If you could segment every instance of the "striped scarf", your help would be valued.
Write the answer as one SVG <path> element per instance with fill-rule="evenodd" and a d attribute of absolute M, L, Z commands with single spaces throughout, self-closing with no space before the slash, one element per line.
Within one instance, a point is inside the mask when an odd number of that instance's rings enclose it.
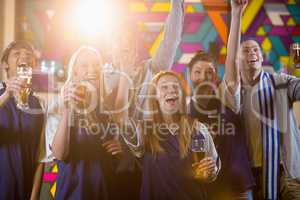
<path fill-rule="evenodd" d="M 280 171 L 280 134 L 277 122 L 277 116 L 275 98 L 274 79 L 272 75 L 266 72 L 262 72 L 259 84 L 258 91 L 259 104 L 261 117 L 261 129 L 263 145 L 263 192 L 265 200 L 277 200 L 279 195 L 278 194 Z"/>

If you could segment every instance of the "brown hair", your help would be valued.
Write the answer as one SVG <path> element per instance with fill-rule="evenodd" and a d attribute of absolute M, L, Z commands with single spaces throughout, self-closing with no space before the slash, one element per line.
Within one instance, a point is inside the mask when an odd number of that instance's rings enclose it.
<path fill-rule="evenodd" d="M 156 96 L 156 87 L 158 82 L 160 78 L 164 76 L 169 75 L 173 76 L 177 78 L 180 84 L 182 91 L 182 97 L 181 106 L 179 112 L 175 114 L 179 117 L 179 124 L 178 124 L 180 128 L 179 133 L 177 136 L 179 141 L 180 154 L 182 158 L 186 156 L 188 152 L 188 147 L 190 143 L 190 134 L 191 136 L 190 124 L 192 124 L 196 121 L 188 117 L 187 112 L 186 103 L 186 99 L 188 91 L 187 84 L 184 83 L 184 79 L 174 72 L 170 71 L 162 71 L 156 75 L 152 80 L 149 89 L 148 94 L 152 96 Z M 152 112 L 149 117 L 151 122 L 154 128 L 145 131 L 145 145 L 148 150 L 154 155 L 156 155 L 160 153 L 164 153 L 165 151 L 161 145 L 163 138 L 159 135 L 156 124 L 163 122 L 162 112 L 160 109 L 157 99 L 152 98 L 147 100 L 148 105 L 150 111 L 154 111 L 158 110 L 158 112 Z"/>
<path fill-rule="evenodd" d="M 9 55 L 12 49 L 19 48 L 24 48 L 32 52 L 35 58 L 36 61 L 37 57 L 35 53 L 35 50 L 33 46 L 30 42 L 24 40 L 20 40 L 18 41 L 14 41 L 9 44 L 5 49 L 2 54 L 1 59 L 1 63 L 6 63 L 7 65 Z"/>
<path fill-rule="evenodd" d="M 190 67 L 190 71 L 191 71 L 193 67 L 196 62 L 201 61 L 210 62 L 214 64 L 215 67 L 215 62 L 212 56 L 208 53 L 204 51 L 200 50 L 201 51 L 197 51 L 195 55 L 193 56 L 191 60 L 188 64 L 189 69 Z"/>

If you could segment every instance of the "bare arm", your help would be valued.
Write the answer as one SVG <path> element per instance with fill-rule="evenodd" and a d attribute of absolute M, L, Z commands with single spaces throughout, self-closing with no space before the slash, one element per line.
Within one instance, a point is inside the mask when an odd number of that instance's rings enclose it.
<path fill-rule="evenodd" d="M 164 35 L 161 43 L 152 59 L 152 67 L 154 67 L 157 71 L 164 70 L 169 70 L 173 64 L 176 53 L 177 47 L 179 46 L 181 39 L 183 27 L 184 17 L 184 0 L 172 0 L 172 6 L 171 11 L 167 19 L 164 29 Z"/>
<path fill-rule="evenodd" d="M 36 171 L 34 177 L 33 186 L 31 194 L 30 200 L 38 200 L 39 198 L 40 190 L 42 182 L 43 171 L 44 167 L 44 163 L 39 163 Z"/>
<path fill-rule="evenodd" d="M 117 111 L 114 116 L 114 120 L 119 123 L 122 128 L 126 128 L 124 134 L 120 134 L 122 135 L 124 141 L 133 154 L 137 157 L 141 157 L 143 152 L 141 134 L 140 130 L 137 126 L 135 119 L 131 119 L 129 115 L 129 109 L 131 101 L 130 97 L 131 98 L 135 98 L 129 96 L 129 90 L 133 85 L 132 81 L 128 75 L 132 73 L 133 67 L 132 68 L 135 58 L 135 51 L 130 51 L 132 52 L 128 52 L 128 55 L 122 55 L 122 61 L 120 67 L 121 70 L 120 75 L 118 90 L 116 98 L 115 109 Z M 124 131 L 123 129 L 120 131 Z"/>
<path fill-rule="evenodd" d="M 130 76 L 133 72 L 134 68 L 134 64 L 136 57 L 136 51 L 132 50 L 130 50 L 121 56 L 120 63 L 119 79 L 119 83 L 116 98 L 115 105 L 115 109 L 116 113 L 114 115 L 114 120 L 120 123 L 123 123 L 128 121 L 129 117 L 128 114 L 129 116 L 128 110 L 130 105 L 129 92 L 130 89 L 133 85 L 132 80 Z"/>
<path fill-rule="evenodd" d="M 63 92 L 62 97 L 63 101 L 62 110 L 62 116 L 52 143 L 52 150 L 54 157 L 58 159 L 59 160 L 64 160 L 68 156 L 70 143 L 70 138 L 71 120 L 73 112 L 69 105 L 70 105 L 70 102 L 75 103 L 73 102 L 78 102 L 82 101 L 82 97 L 78 96 L 77 91 L 77 85 L 74 83 L 70 83 L 66 85 L 65 85 L 63 89 L 62 90 Z"/>
<path fill-rule="evenodd" d="M 236 93 L 237 89 L 240 84 L 240 73 L 238 63 L 238 52 L 240 47 L 241 33 L 241 22 L 243 11 L 247 3 L 247 0 L 231 0 L 231 8 L 232 6 L 231 15 L 231 19 L 230 30 L 227 47 L 227 54 L 225 64 L 225 75 L 224 75 L 229 91 L 232 95 Z"/>
<path fill-rule="evenodd" d="M 64 160 L 67 156 L 69 152 L 70 134 L 70 116 L 71 114 L 69 110 L 65 109 L 64 110 L 62 114 L 62 117 L 55 135 L 53 140 L 52 147 L 53 156 L 59 160 Z"/>

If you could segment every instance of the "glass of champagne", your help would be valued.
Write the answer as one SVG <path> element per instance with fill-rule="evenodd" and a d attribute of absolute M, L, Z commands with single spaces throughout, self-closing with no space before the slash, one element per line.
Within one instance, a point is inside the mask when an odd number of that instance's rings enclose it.
<path fill-rule="evenodd" d="M 204 157 L 205 159 L 206 154 L 208 151 L 208 142 L 204 135 L 202 133 L 198 133 L 193 135 L 192 134 L 191 142 L 191 146 L 190 146 L 192 154 L 193 162 L 193 163 L 197 163 L 200 162 Z M 197 177 L 198 175 L 195 171 L 196 175 Z"/>
<path fill-rule="evenodd" d="M 291 67 L 299 69 L 300 67 L 300 43 L 293 43 L 290 47 L 290 65 Z"/>
<path fill-rule="evenodd" d="M 31 90 L 32 71 L 32 67 L 25 64 L 22 64 L 17 67 L 17 77 L 22 80 L 22 87 L 18 94 L 17 93 L 15 97 L 16 99 L 17 107 L 22 110 L 26 110 L 30 108 L 29 107 L 28 101 Z"/>

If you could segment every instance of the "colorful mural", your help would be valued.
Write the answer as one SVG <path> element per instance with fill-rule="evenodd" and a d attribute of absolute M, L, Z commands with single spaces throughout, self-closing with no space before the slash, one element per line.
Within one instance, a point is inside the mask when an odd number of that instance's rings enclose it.
<path fill-rule="evenodd" d="M 300 42 L 300 0 L 250 0 L 249 4 L 244 14 L 242 28 L 243 38 L 254 38 L 261 44 L 265 57 L 265 65 L 273 66 L 275 71 L 279 71 L 289 64 L 289 48 L 291 43 L 296 42 Z M 186 72 L 186 66 L 194 52 L 201 49 L 208 51 L 212 45 L 214 49 L 219 56 L 219 71 L 222 76 L 224 65 L 229 20 L 228 13 L 229 7 L 225 0 L 185 0 L 185 11 L 186 11 L 184 32 L 181 44 L 177 51 L 175 63 L 172 68 L 178 72 Z M 23 10 L 24 16 L 20 17 L 20 37 L 34 41 L 37 47 L 41 49 L 43 59 L 51 59 L 62 63 L 66 53 L 66 46 L 72 46 L 76 38 L 76 33 L 68 32 L 59 32 L 62 26 L 61 13 L 63 8 L 62 1 L 40 0 L 27 0 L 23 2 L 24 6 Z M 148 53 L 150 57 L 157 49 L 162 37 L 162 27 L 170 8 L 170 4 L 168 0 L 136 0 L 130 2 L 130 10 L 134 12 L 146 36 L 144 46 L 149 49 Z M 300 71 L 294 70 L 293 74 L 300 76 Z M 51 191 L 53 196 L 55 189 L 55 184 L 53 184 Z M 57 167 L 53 167 L 53 174 L 57 171 Z"/>
<path fill-rule="evenodd" d="M 279 71 L 283 66 L 288 65 L 289 57 L 289 47 L 292 42 L 300 42 L 300 0 L 251 0 L 247 8 L 243 17 L 242 31 L 244 38 L 256 38 L 260 43 L 265 55 L 265 64 L 273 66 L 276 71 Z M 225 0 L 185 0 L 186 9 L 185 26 L 182 41 L 178 49 L 175 62 L 173 69 L 179 72 L 185 71 L 185 65 L 190 59 L 194 52 L 201 49 L 208 50 L 212 41 L 218 49 L 220 69 L 221 74 L 226 52 L 226 44 L 228 29 L 228 6 Z M 65 5 L 59 1 L 39 0 L 28 0 L 24 2 L 24 16 L 20 18 L 21 37 L 32 40 L 36 43 L 37 47 L 42 50 L 44 58 L 60 61 L 66 53 L 66 46 L 74 46 L 73 42 L 76 38 L 76 33 L 71 33 L 67 31 L 60 33 L 62 17 L 61 11 Z M 158 46 L 162 37 L 162 26 L 170 8 L 170 3 L 166 0 L 155 0 L 151 1 L 141 0 L 130 1 L 130 10 L 135 13 L 139 23 L 142 24 L 142 30 L 146 32 L 145 47 L 149 49 L 148 54 L 152 55 Z"/>

